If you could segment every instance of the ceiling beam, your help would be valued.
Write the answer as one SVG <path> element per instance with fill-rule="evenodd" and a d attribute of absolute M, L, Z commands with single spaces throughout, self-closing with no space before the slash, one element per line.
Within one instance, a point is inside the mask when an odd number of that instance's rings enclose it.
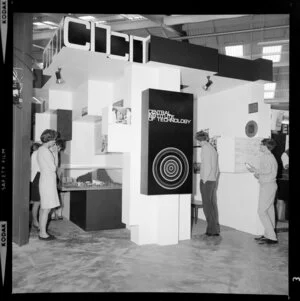
<path fill-rule="evenodd" d="M 281 103 L 283 104 L 271 104 L 271 109 L 276 110 L 285 110 L 289 111 L 289 106 L 288 102 L 287 104 L 285 103 Z"/>
<path fill-rule="evenodd" d="M 140 21 L 135 21 L 117 22 L 112 24 L 108 24 L 111 28 L 111 30 L 116 31 L 123 31 L 141 29 L 156 27 L 158 27 L 160 26 L 156 23 L 152 21 L 148 20 L 142 20 Z"/>
<path fill-rule="evenodd" d="M 153 22 L 157 24 L 157 26 L 162 28 L 166 30 L 174 33 L 179 36 L 185 36 L 186 34 L 186 32 L 181 30 L 181 28 L 177 26 L 169 26 L 164 23 L 164 16 L 158 15 L 140 15 L 142 16 Z"/>
<path fill-rule="evenodd" d="M 275 98 L 271 99 L 265 99 L 264 102 L 268 104 L 280 104 L 278 103 L 282 104 L 280 103 L 284 104 L 283 103 L 287 104 L 289 103 L 289 99 L 283 98 Z"/>
<path fill-rule="evenodd" d="M 178 16 L 165 16 L 163 19 L 163 23 L 168 26 L 170 26 L 180 24 L 193 23 L 204 22 L 212 20 L 221 19 L 234 18 L 239 17 L 250 16 L 248 15 L 180 15 Z"/>

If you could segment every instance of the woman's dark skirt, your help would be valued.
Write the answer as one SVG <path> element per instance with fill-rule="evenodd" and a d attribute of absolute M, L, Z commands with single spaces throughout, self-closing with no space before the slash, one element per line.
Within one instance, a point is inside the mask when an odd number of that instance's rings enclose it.
<path fill-rule="evenodd" d="M 40 201 L 39 186 L 39 184 L 40 172 L 37 172 L 37 173 L 33 181 L 33 182 L 29 183 L 31 184 L 30 186 L 31 190 L 30 193 L 31 197 L 31 201 L 38 202 Z"/>

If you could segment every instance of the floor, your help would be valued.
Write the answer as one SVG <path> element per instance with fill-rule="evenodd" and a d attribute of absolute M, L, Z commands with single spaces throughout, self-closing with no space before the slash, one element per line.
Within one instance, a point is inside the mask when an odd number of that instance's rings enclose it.
<path fill-rule="evenodd" d="M 180 241 L 177 245 L 167 246 L 149 245 L 139 246 L 130 241 L 130 233 L 128 229 L 124 229 L 86 232 L 67 219 L 50 222 L 49 232 L 57 236 L 57 241 L 40 241 L 36 230 L 31 230 L 28 244 L 20 247 L 13 243 L 13 293 L 62 292 L 170 292 L 248 294 L 288 295 L 288 222 L 277 223 L 279 244 L 275 245 L 259 245 L 254 239 L 253 235 L 235 230 L 228 227 L 221 227 L 221 236 L 207 238 L 202 235 L 205 231 L 205 221 L 199 219 L 192 229 L 192 236 L 190 240 Z"/>

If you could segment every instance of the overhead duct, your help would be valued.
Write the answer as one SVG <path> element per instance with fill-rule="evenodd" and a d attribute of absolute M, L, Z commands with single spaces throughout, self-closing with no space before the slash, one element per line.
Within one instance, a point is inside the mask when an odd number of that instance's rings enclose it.
<path fill-rule="evenodd" d="M 187 36 L 175 37 L 170 38 L 170 39 L 177 40 L 181 40 L 197 38 L 208 37 L 215 36 L 228 35 L 241 33 L 254 32 L 269 30 L 273 30 L 280 29 L 288 28 L 291 26 L 287 25 L 283 25 L 281 26 L 265 27 L 253 29 L 238 30 L 234 31 L 220 32 L 216 33 L 200 34 Z"/>

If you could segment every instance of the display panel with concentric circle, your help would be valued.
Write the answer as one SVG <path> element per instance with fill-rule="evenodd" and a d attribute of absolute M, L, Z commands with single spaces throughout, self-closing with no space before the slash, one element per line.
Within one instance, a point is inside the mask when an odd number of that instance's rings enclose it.
<path fill-rule="evenodd" d="M 168 147 L 161 150 L 155 157 L 152 166 L 152 172 L 155 179 L 157 183 L 162 187 L 169 190 L 173 190 L 178 188 L 183 185 L 187 178 L 189 173 L 189 164 L 187 159 L 185 155 L 182 151 L 177 148 L 172 147 Z"/>

